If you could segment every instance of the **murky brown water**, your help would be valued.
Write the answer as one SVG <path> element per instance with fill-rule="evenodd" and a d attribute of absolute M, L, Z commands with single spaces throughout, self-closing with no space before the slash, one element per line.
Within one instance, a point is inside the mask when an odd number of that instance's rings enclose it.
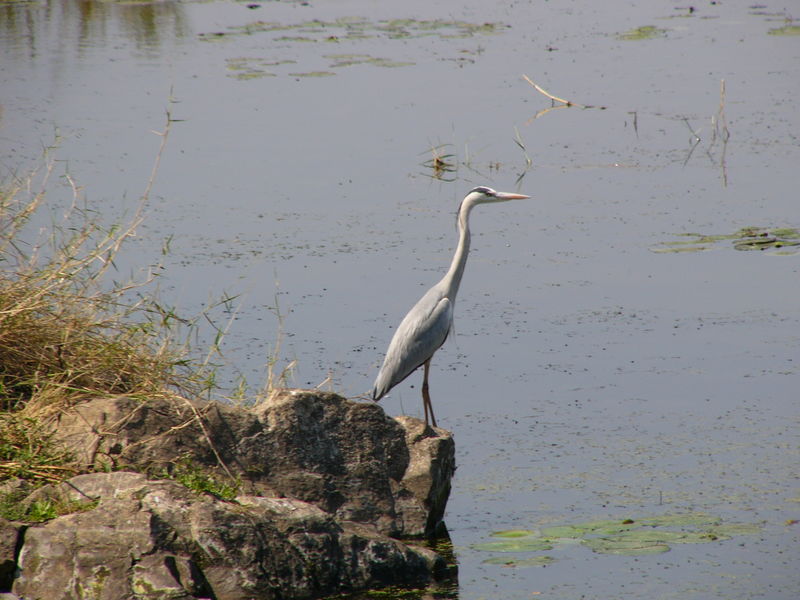
<path fill-rule="evenodd" d="M 150 174 L 167 108 L 175 119 L 140 237 L 118 265 L 123 273 L 161 259 L 162 240 L 171 238 L 160 285 L 166 300 L 190 314 L 223 293 L 243 295 L 224 348 L 231 365 L 220 374 L 228 382 L 242 374 L 257 388 L 278 326 L 270 309 L 277 292 L 285 326 L 282 358 L 297 360 L 295 385 L 314 386 L 331 376 L 333 389 L 354 397 L 369 389 L 394 326 L 416 299 L 446 269 L 455 241 L 453 213 L 463 193 L 478 183 L 533 195 L 533 200 L 479 208 L 473 213 L 473 249 L 456 311 L 456 334 L 435 357 L 431 384 L 438 420 L 456 434 L 459 466 L 447 518 L 460 565 L 459 597 L 794 598 L 798 588 L 798 496 L 797 398 L 800 327 L 798 255 L 738 250 L 727 239 L 702 252 L 656 252 L 683 234 L 729 235 L 745 227 L 797 228 L 798 96 L 800 89 L 800 37 L 784 6 L 733 1 L 697 4 L 630 2 L 373 3 L 353 2 L 180 3 L 4 2 L 0 6 L 0 162 L 6 174 L 33 164 L 43 147 L 62 137 L 55 155 L 85 189 L 89 204 L 112 220 L 133 212 Z M 734 522 L 760 523 L 762 532 L 725 541 L 675 546 L 665 554 L 631 557 L 596 554 L 578 545 L 558 546 L 548 567 L 506 568 L 482 562 L 493 554 L 471 548 L 496 530 L 701 510 Z M 416 375 L 382 402 L 389 413 L 422 414 Z M 552 103 L 521 78 L 524 73 L 553 95 L 603 109 L 560 108 L 540 115 Z M 50 196 L 57 214 L 71 198 L 71 188 L 57 179 Z M 434 177 L 432 146 L 452 166 Z"/>

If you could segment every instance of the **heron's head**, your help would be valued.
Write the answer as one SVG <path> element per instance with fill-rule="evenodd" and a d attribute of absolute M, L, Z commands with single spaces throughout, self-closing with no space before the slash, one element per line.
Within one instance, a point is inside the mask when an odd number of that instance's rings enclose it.
<path fill-rule="evenodd" d="M 484 186 L 479 186 L 472 189 L 463 200 L 464 203 L 469 203 L 473 205 L 494 202 L 500 202 L 517 199 L 526 199 L 530 197 L 522 194 L 515 193 L 499 192 L 491 188 Z"/>

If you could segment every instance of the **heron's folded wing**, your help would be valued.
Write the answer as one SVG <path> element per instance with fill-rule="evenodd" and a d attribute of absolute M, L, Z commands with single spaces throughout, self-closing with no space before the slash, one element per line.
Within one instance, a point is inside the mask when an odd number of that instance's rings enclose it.
<path fill-rule="evenodd" d="M 442 298 L 435 302 L 426 303 L 424 298 L 413 308 L 400 324 L 389 346 L 385 360 L 376 380 L 372 396 L 378 399 L 403 380 L 432 356 L 447 338 L 452 322 L 453 303 L 447 298 Z"/>

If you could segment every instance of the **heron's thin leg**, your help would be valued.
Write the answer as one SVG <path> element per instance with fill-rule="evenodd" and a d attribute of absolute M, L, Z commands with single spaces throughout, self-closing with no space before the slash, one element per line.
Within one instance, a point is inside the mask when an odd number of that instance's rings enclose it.
<path fill-rule="evenodd" d="M 433 411 L 429 393 L 428 377 L 430 365 L 430 358 L 424 364 L 424 373 L 422 391 L 426 426 L 428 423 L 428 415 L 430 412 L 430 418 L 434 427 L 437 427 L 437 425 Z"/>

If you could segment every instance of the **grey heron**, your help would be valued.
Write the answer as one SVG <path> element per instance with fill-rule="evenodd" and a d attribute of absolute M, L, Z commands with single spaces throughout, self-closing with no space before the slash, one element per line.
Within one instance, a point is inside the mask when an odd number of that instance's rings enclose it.
<path fill-rule="evenodd" d="M 445 276 L 420 299 L 401 321 L 390 343 L 382 366 L 378 374 L 371 392 L 372 400 L 378 401 L 419 367 L 424 366 L 422 393 L 426 425 L 430 422 L 437 427 L 429 394 L 428 378 L 432 356 L 446 340 L 452 328 L 455 300 L 464 271 L 470 247 L 469 215 L 472 209 L 479 204 L 530 198 L 523 194 L 498 192 L 488 187 L 480 186 L 472 189 L 461 202 L 458 212 L 458 243 L 450 266 Z"/>

